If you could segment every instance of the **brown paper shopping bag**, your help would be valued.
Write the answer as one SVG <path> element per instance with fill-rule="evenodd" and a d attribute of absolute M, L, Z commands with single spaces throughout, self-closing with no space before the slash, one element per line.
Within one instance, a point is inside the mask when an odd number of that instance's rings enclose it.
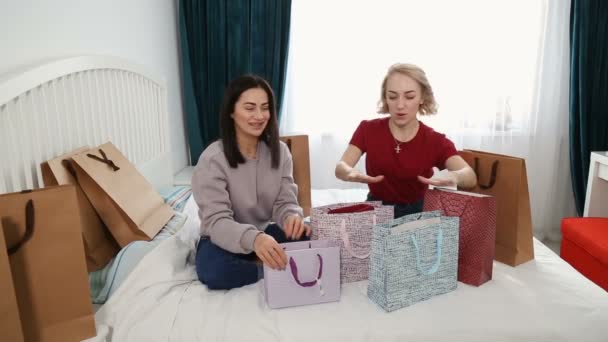
<path fill-rule="evenodd" d="M 19 342 L 23 341 L 23 336 L 20 317 L 11 272 L 7 251 L 10 249 L 6 246 L 1 220 L 0 221 L 0 305 L 0 336 L 3 341 L 12 341 Z"/>
<path fill-rule="evenodd" d="M 82 220 L 83 238 L 88 272 L 96 271 L 102 268 L 119 252 L 120 248 L 102 221 L 77 182 L 76 178 L 76 174 L 71 161 L 71 156 L 88 151 L 88 147 L 83 147 L 74 151 L 57 157 L 41 164 L 42 175 L 45 186 L 51 186 L 73 184 L 76 186 L 77 198 Z"/>
<path fill-rule="evenodd" d="M 173 216 L 172 210 L 153 187 L 112 143 L 108 142 L 89 151 L 73 155 L 74 167 L 80 185 L 97 212 L 119 244 L 122 248 L 134 240 L 151 240 Z"/>
<path fill-rule="evenodd" d="M 525 160 L 520 158 L 472 150 L 464 150 L 459 153 L 475 171 L 478 179 L 477 187 L 469 191 L 496 197 L 497 214 L 496 231 L 495 260 L 512 266 L 516 266 L 527 261 L 534 259 L 533 238 L 530 203 Z"/>
<path fill-rule="evenodd" d="M 298 201 L 304 212 L 304 216 L 309 216 L 311 207 L 311 188 L 310 171 L 309 148 L 308 135 L 281 136 L 281 140 L 287 144 L 291 152 L 293 160 L 293 175 L 295 183 L 298 185 Z"/>
<path fill-rule="evenodd" d="M 81 223 L 75 187 L 68 185 L 2 195 L 0 197 L 0 214 L 7 246 L 11 247 L 9 258 L 25 341 L 78 341 L 95 336 L 95 326 L 82 240 Z"/>

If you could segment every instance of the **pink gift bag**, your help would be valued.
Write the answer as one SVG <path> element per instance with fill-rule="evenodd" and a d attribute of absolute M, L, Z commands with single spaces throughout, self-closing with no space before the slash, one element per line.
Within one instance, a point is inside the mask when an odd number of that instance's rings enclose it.
<path fill-rule="evenodd" d="M 274 270 L 264 264 L 264 283 L 266 300 L 270 308 L 280 308 L 336 301 L 340 300 L 340 246 L 335 242 L 323 240 L 313 241 L 294 242 L 280 244 L 285 250 L 288 257 L 288 263 L 285 270 Z"/>
<path fill-rule="evenodd" d="M 368 279 L 369 271 L 369 256 L 371 251 L 372 227 L 378 224 L 390 222 L 394 216 L 394 207 L 390 205 L 384 205 L 379 201 L 368 201 L 370 202 L 340 203 L 312 208 L 311 212 L 312 240 L 328 240 L 337 242 L 341 248 L 341 282 L 346 283 L 364 280 Z"/>

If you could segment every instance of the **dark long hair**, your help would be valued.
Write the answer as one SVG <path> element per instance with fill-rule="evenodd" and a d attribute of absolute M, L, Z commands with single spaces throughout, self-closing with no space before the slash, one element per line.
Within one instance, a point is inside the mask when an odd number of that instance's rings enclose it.
<path fill-rule="evenodd" d="M 240 164 L 246 162 L 238 147 L 235 124 L 234 120 L 231 116 L 235 109 L 235 105 L 243 92 L 253 88 L 261 88 L 267 93 L 270 116 L 265 129 L 260 136 L 259 140 L 264 142 L 269 146 L 271 154 L 271 168 L 278 169 L 280 162 L 280 150 L 279 133 L 276 112 L 276 106 L 274 94 L 270 86 L 267 81 L 260 77 L 255 75 L 243 75 L 231 81 L 225 91 L 222 106 L 220 112 L 220 137 L 222 141 L 224 153 L 231 168 L 235 168 Z"/>

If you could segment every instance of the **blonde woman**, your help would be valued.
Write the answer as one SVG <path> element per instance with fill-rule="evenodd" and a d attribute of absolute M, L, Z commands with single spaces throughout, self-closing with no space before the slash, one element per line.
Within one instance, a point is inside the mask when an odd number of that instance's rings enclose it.
<path fill-rule="evenodd" d="M 418 115 L 430 115 L 438 112 L 432 88 L 423 69 L 411 64 L 395 64 L 390 67 L 382 83 L 378 113 L 390 115 L 381 118 L 362 121 L 354 133 L 349 145 L 337 165 L 335 171 L 336 177 L 345 181 L 367 183 L 369 187 L 368 200 L 380 200 L 395 207 L 395 218 L 422 211 L 424 195 L 429 184 L 436 186 L 456 185 L 462 188 L 470 188 L 476 186 L 476 174 L 459 155 L 453 143 L 443 134 L 437 132 L 418 120 Z M 366 153 L 366 174 L 362 174 L 354 168 L 364 153 Z M 441 178 L 431 179 L 433 167 L 450 170 L 447 174 Z"/>

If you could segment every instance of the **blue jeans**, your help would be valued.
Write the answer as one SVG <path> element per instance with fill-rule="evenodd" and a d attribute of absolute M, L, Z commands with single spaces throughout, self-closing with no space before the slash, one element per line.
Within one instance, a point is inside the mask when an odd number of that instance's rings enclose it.
<path fill-rule="evenodd" d="M 234 253 L 227 251 L 212 243 L 208 237 L 200 238 L 197 250 L 196 257 L 196 269 L 199 280 L 206 285 L 210 289 L 230 289 L 252 284 L 256 282 L 263 277 L 262 266 L 261 262 L 257 262 L 256 253 L 244 254 Z M 271 224 L 266 227 L 265 233 L 272 236 L 279 243 L 289 242 L 282 228 L 276 224 Z M 303 235 L 300 241 L 309 240 L 309 237 Z"/>
<path fill-rule="evenodd" d="M 411 214 L 422 212 L 423 208 L 423 200 L 419 200 L 415 202 L 407 204 L 408 203 L 394 203 L 390 202 L 382 201 L 383 205 L 392 205 L 394 208 L 394 218 L 397 219 L 397 218 Z M 374 198 L 369 192 L 367 196 L 367 201 L 376 201 L 379 199 Z"/>

